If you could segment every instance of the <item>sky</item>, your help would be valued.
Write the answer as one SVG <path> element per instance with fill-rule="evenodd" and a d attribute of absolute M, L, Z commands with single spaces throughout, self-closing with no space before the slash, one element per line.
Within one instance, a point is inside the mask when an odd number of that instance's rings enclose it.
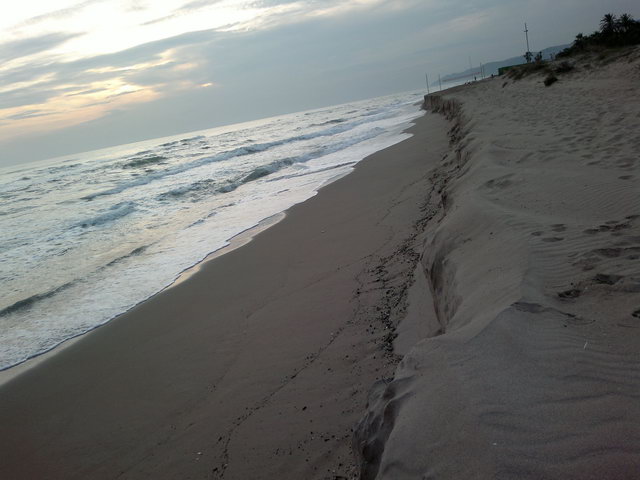
<path fill-rule="evenodd" d="M 470 56 L 475 65 L 525 53 L 524 22 L 528 23 L 532 51 L 570 42 L 577 33 L 595 31 L 604 12 L 640 14 L 636 0 L 331 0 L 22 0 L 13 3 L 0 16 L 0 165 L 16 164 L 111 146 L 411 90 L 425 88 L 424 73 L 435 77 L 468 68 Z"/>

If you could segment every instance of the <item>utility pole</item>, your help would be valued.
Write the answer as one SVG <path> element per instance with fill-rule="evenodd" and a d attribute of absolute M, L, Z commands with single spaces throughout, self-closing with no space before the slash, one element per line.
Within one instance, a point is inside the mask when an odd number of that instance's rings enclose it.
<path fill-rule="evenodd" d="M 530 59 L 531 55 L 530 54 L 530 50 L 528 34 L 529 31 L 528 30 L 527 24 L 525 21 L 525 33 L 526 37 L 527 49 L 526 55 L 527 63 L 530 63 Z"/>
<path fill-rule="evenodd" d="M 425 74 L 426 78 L 427 87 L 428 93 L 429 96 L 430 94 L 429 83 L 428 74 Z"/>
<path fill-rule="evenodd" d="M 440 74 L 438 75 L 439 81 L 440 91 L 442 91 L 442 87 L 441 78 Z"/>

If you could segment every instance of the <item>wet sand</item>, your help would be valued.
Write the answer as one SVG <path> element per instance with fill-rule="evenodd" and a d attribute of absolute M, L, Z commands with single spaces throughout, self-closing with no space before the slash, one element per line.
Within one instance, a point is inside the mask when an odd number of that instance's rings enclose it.
<path fill-rule="evenodd" d="M 0 387 L 0 477 L 16 479 L 211 478 L 239 479 L 280 478 L 303 479 L 353 477 L 357 472 L 351 447 L 352 429 L 364 411 L 368 391 L 375 381 L 391 375 L 399 358 L 391 351 L 392 330 L 419 258 L 405 246 L 423 227 L 431 191 L 429 175 L 448 147 L 447 122 L 439 115 L 427 114 L 411 130 L 414 137 L 361 161 L 353 173 L 323 188 L 317 196 L 291 209 L 284 220 L 259 234 L 252 242 L 206 263 L 193 275 L 90 334 Z"/>

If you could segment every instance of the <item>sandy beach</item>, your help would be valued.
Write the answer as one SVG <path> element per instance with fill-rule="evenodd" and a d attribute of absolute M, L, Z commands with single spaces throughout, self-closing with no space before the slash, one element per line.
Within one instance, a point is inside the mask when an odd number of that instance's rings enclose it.
<path fill-rule="evenodd" d="M 440 215 L 428 224 L 420 264 L 433 292 L 438 323 L 432 326 L 429 338 L 417 344 L 403 359 L 391 383 L 373 392 L 368 412 L 358 431 L 364 479 L 443 479 L 638 479 L 640 468 L 640 163 L 640 51 L 636 47 L 600 57 L 571 58 L 572 71 L 558 75 L 558 82 L 545 88 L 542 73 L 517 80 L 500 77 L 427 97 L 426 107 L 450 118 L 452 150 L 433 175 L 444 206 Z"/>
<path fill-rule="evenodd" d="M 356 473 L 351 447 L 352 429 L 364 411 L 371 384 L 391 375 L 398 359 L 390 351 L 392 319 L 388 318 L 396 296 L 405 290 L 419 258 L 405 247 L 429 214 L 430 173 L 448 147 L 445 118 L 428 114 L 413 127 L 414 138 L 369 157 L 351 174 L 323 188 L 317 196 L 287 212 L 285 219 L 240 248 L 204 264 L 193 276 L 97 330 L 0 388 L 1 447 L 0 478 L 112 479 L 117 478 L 318 478 L 353 477 Z"/>
<path fill-rule="evenodd" d="M 343 479 L 633 479 L 640 473 L 640 176 L 640 52 L 637 48 L 614 60 L 580 59 L 549 88 L 538 74 L 518 80 L 500 77 L 430 95 L 425 100 L 426 114 L 409 130 L 413 137 L 367 158 L 351 174 L 323 188 L 317 196 L 289 210 L 283 220 L 238 249 L 203 264 L 196 273 L 0 387 L 0 478 L 101 479 Z"/>

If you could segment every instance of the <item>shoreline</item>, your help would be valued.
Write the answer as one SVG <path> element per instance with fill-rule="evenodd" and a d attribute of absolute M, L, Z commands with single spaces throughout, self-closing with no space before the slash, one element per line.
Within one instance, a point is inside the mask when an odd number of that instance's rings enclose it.
<path fill-rule="evenodd" d="M 17 364 L 0 370 L 0 387 L 13 379 L 72 345 L 83 337 L 89 334 L 128 312 L 132 309 L 167 290 L 187 280 L 201 269 L 205 263 L 210 261 L 245 245 L 253 240 L 258 234 L 282 220 L 286 216 L 286 212 L 281 212 L 262 220 L 259 224 L 247 229 L 228 240 L 229 244 L 208 254 L 204 259 L 180 272 L 175 279 L 163 289 L 105 322 L 87 331 L 67 339 L 48 350 L 28 358 Z"/>
<path fill-rule="evenodd" d="M 4 263 L 10 273 L 1 315 L 4 325 L 1 369 L 6 369 L 107 322 L 172 284 L 178 275 L 228 243 L 228 239 L 259 223 L 260 221 L 316 194 L 318 188 L 368 155 L 406 137 L 401 133 L 419 113 L 414 92 L 329 108 L 324 113 L 302 112 L 270 120 L 255 131 L 191 137 L 150 147 L 133 155 L 124 146 L 111 148 L 111 155 L 100 152 L 81 161 L 33 171 L 30 175 L 6 178 L 8 190 L 3 241 L 17 234 L 23 247 L 7 253 Z M 43 183 L 43 208 L 61 199 L 67 202 L 64 209 L 53 209 L 46 217 L 57 221 L 39 223 L 40 209 L 25 192 Z M 46 187 L 58 184 L 58 176 L 73 178 L 90 178 L 80 191 L 68 182 L 63 190 Z M 45 242 L 48 251 L 33 268 L 29 252 Z M 104 167 L 114 176 L 102 182 L 96 172 Z M 254 134 L 248 145 L 243 144 L 245 132 Z M 53 228 L 39 239 L 33 232 Z M 239 128 L 231 125 L 222 130 L 232 132 Z M 24 207 L 26 215 L 12 214 Z"/>
<path fill-rule="evenodd" d="M 288 210 L 298 204 L 294 204 L 285 211 L 279 212 L 261 220 L 257 224 L 242 231 L 227 240 L 228 244 L 207 254 L 203 259 L 179 272 L 171 282 L 157 292 L 133 305 L 126 310 L 84 332 L 68 338 L 47 350 L 29 357 L 20 362 L 0 370 L 0 387 L 14 378 L 32 368 L 71 345 L 80 339 L 130 311 L 145 302 L 167 290 L 185 281 L 199 271 L 204 264 L 247 244 L 263 231 L 273 226 L 285 218 Z M 310 198 L 316 195 L 326 186 L 352 173 L 355 166 L 366 158 L 365 157 L 354 164 L 350 171 L 337 175 L 321 184 Z M 407 127 L 404 132 L 415 125 L 415 119 Z M 398 143 L 404 140 L 399 140 Z"/>
<path fill-rule="evenodd" d="M 433 114 L 416 119 L 410 138 L 365 158 L 350 174 L 322 188 L 316 196 L 289 209 L 285 218 L 245 245 L 206 263 L 186 280 L 139 305 L 0 387 L 0 410 L 6 433 L 0 441 L 7 455 L 0 464 L 2 474 L 10 477 L 38 477 L 46 472 L 49 478 L 112 478 L 120 474 L 161 478 L 193 475 L 214 478 L 322 478 L 330 470 L 350 477 L 356 470 L 351 449 L 351 430 L 363 410 L 367 391 L 374 382 L 390 375 L 398 359 L 388 351 L 390 329 L 384 317 L 388 290 L 393 289 L 380 268 L 404 271 L 417 261 L 401 247 L 424 214 L 422 207 L 429 184 L 428 174 L 447 147 L 444 120 Z M 403 272 L 397 278 L 409 279 Z"/>

